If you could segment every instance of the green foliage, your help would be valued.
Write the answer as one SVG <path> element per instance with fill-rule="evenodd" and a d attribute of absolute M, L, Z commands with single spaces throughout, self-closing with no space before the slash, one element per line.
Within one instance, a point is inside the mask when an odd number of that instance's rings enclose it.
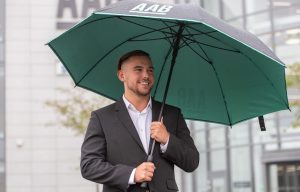
<path fill-rule="evenodd" d="M 298 89 L 299 92 L 300 90 L 300 63 L 294 63 L 288 67 L 288 74 L 286 79 L 287 83 L 287 86 L 294 89 Z M 295 107 L 297 111 L 296 112 L 296 116 L 294 121 L 293 124 L 294 127 L 299 127 L 300 125 L 300 101 L 298 100 L 291 102 L 291 106 Z"/>
<path fill-rule="evenodd" d="M 53 124 L 61 125 L 67 128 L 72 128 L 75 132 L 82 135 L 85 131 L 92 111 L 97 109 L 110 103 L 111 101 L 100 96 L 92 93 L 93 95 L 88 94 L 87 91 L 80 89 L 75 89 L 71 91 L 63 88 L 57 89 L 58 93 L 60 99 L 46 101 L 46 106 L 52 108 L 56 113 L 58 117 L 58 122 L 52 123 Z"/>
<path fill-rule="evenodd" d="M 294 87 L 300 89 L 300 63 L 295 63 L 291 65 L 288 68 L 287 82 L 287 86 L 290 87 Z"/>

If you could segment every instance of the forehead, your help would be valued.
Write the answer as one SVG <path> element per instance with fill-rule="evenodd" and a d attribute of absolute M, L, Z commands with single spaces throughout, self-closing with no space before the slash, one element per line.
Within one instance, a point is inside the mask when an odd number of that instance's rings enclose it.
<path fill-rule="evenodd" d="M 126 60 L 123 65 L 123 66 L 134 67 L 138 66 L 145 67 L 153 67 L 151 60 L 146 56 L 132 56 Z"/>

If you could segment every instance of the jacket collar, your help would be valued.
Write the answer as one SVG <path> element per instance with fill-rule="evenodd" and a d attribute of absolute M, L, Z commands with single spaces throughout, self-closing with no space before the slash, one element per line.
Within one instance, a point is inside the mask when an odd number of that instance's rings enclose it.
<path fill-rule="evenodd" d="M 117 101 L 116 100 L 116 105 L 115 110 L 117 114 L 117 116 L 124 126 L 128 131 L 133 138 L 145 153 L 146 153 L 144 149 L 141 141 L 134 125 L 129 114 L 125 104 L 122 98 Z M 160 103 L 156 101 L 152 98 L 152 121 L 158 121 L 158 118 L 160 110 L 161 103 Z M 149 150 L 150 152 L 153 141 L 152 138 L 149 143 Z"/>

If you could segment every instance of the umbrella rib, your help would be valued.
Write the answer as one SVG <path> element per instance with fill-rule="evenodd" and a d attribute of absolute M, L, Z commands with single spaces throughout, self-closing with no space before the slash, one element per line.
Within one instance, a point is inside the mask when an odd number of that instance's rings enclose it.
<path fill-rule="evenodd" d="M 195 53 L 201 58 L 207 62 L 211 64 L 211 61 L 205 52 L 202 48 L 200 45 L 200 47 L 206 56 L 208 58 L 205 58 L 199 53 L 190 46 L 190 43 L 188 43 L 184 40 L 190 40 L 192 43 L 193 41 L 194 40 L 186 39 L 186 35 L 181 39 L 183 40 L 181 48 L 184 47 L 184 44 L 187 46 Z M 186 29 L 186 30 L 189 35 L 189 32 L 187 28 Z"/>
<path fill-rule="evenodd" d="M 153 96 L 155 99 L 157 91 L 160 80 L 162 76 L 162 71 L 164 70 L 166 63 L 167 60 L 171 53 L 172 47 L 174 46 L 170 46 L 170 47 L 167 54 L 166 55 L 164 60 L 163 65 L 161 68 L 161 70 L 160 70 L 158 79 L 156 85 Z"/>
<path fill-rule="evenodd" d="M 206 46 L 222 50 L 231 52 L 240 53 L 240 51 L 238 50 L 233 50 L 220 47 L 207 44 L 207 43 L 200 42 L 196 40 L 191 39 L 187 37 L 184 37 L 187 39 L 193 42 L 194 43 L 200 44 Z"/>
<path fill-rule="evenodd" d="M 91 23 L 104 20 L 108 19 L 115 18 L 115 16 L 108 16 L 108 17 L 96 19 L 82 24 L 78 23 L 80 24 L 74 26 L 74 27 L 69 30 L 71 31 L 67 31 L 65 32 L 69 32 L 80 29 L 80 28 L 85 26 Z M 64 32 L 63 34 L 65 34 Z"/>
<path fill-rule="evenodd" d="M 167 22 L 163 20 L 159 20 L 166 26 L 166 28 L 167 26 L 170 31 L 170 33 L 175 35 L 178 33 L 171 27 L 175 27 L 179 25 L 179 23 L 176 23 L 178 25 L 170 26 L 166 23 Z M 173 42 L 170 41 L 170 45 L 173 47 L 174 42 L 175 38 L 172 38 Z M 175 22 L 172 22 L 170 23 L 174 23 Z"/>
<path fill-rule="evenodd" d="M 186 35 L 181 35 L 183 36 L 182 40 L 184 41 L 182 43 L 179 47 L 181 50 L 182 46 L 183 48 L 185 43 L 188 47 L 190 47 L 190 49 L 192 49 L 193 52 L 194 52 L 200 57 L 204 60 L 209 63 L 209 59 L 207 56 L 208 59 L 206 59 L 193 49 L 194 48 L 191 48 L 188 43 L 186 43 L 186 41 L 184 39 Z M 176 31 L 170 27 L 169 29 L 173 31 L 174 32 Z M 164 21 L 162 22 L 167 26 L 168 26 Z"/>
<path fill-rule="evenodd" d="M 215 67 L 214 66 L 212 61 L 206 59 L 202 56 L 196 51 L 188 44 L 187 45 L 188 47 L 200 57 L 212 66 L 213 69 L 217 79 L 221 92 L 225 107 L 227 116 L 229 123 L 230 126 L 232 126 L 232 122 L 230 117 L 228 108 L 226 98 L 222 87 L 221 82 L 219 78 L 218 74 Z M 182 40 L 186 43 L 186 42 L 183 38 Z"/>
<path fill-rule="evenodd" d="M 175 42 L 175 38 L 172 38 L 173 42 L 171 42 L 168 38 L 170 45 L 171 45 L 165 58 L 164 61 L 163 65 L 160 71 L 158 80 L 156 85 L 158 85 L 155 88 L 154 94 L 154 98 L 155 98 L 157 91 L 158 87 L 162 74 L 162 72 L 164 69 L 165 68 L 167 59 L 170 55 Z M 176 31 L 172 29 L 172 27 L 168 25 L 165 21 L 161 20 L 160 20 L 167 28 L 168 29 L 169 29 L 171 34 L 175 34 L 177 33 Z M 177 22 L 177 24 L 176 27 L 178 24 Z"/>
<path fill-rule="evenodd" d="M 234 47 L 224 42 L 223 41 L 208 34 L 205 34 L 209 37 L 218 41 L 231 48 L 235 50 L 234 52 L 236 52 L 241 54 L 245 57 L 252 63 L 254 64 L 267 80 L 268 81 L 272 84 L 271 85 L 274 89 L 279 95 L 284 104 L 286 105 L 289 110 L 289 106 L 287 102 L 286 103 L 284 99 L 280 94 L 278 90 L 277 90 L 272 82 L 267 76 L 261 69 L 261 68 L 258 67 L 253 60 L 239 50 L 238 50 Z M 189 25 L 190 26 L 186 26 L 192 29 L 201 33 L 202 33 L 201 31 L 193 27 L 192 27 Z M 227 112 L 228 112 L 227 106 L 226 108 Z"/>
<path fill-rule="evenodd" d="M 227 46 L 233 49 L 235 53 L 236 52 L 241 52 L 238 50 L 234 48 L 236 47 L 233 47 L 230 45 L 224 42 L 219 39 L 208 34 L 204 34 L 207 36 L 211 38 L 220 42 L 226 46 Z M 189 25 L 190 26 L 186 26 L 189 27 L 191 29 L 196 31 L 202 34 L 204 33 L 199 30 Z"/>
<path fill-rule="evenodd" d="M 172 34 L 173 33 L 177 33 L 172 27 L 168 26 L 168 25 L 165 21 L 162 20 L 162 21 L 165 25 L 169 27 L 169 28 Z M 179 46 L 179 48 L 180 50 L 183 46 L 184 48 L 184 42 L 181 42 Z M 185 36 L 183 33 L 182 35 L 183 39 Z M 184 25 L 187 26 L 187 24 Z M 185 27 L 184 30 L 186 29 Z"/>
<path fill-rule="evenodd" d="M 211 65 L 213 69 L 217 79 L 221 92 L 223 99 L 223 100 L 225 107 L 229 123 L 230 126 L 232 126 L 232 121 L 230 117 L 227 103 L 223 88 L 221 84 L 220 77 L 219 79 L 218 73 L 214 65 L 213 64 L 212 62 Z"/>
<path fill-rule="evenodd" d="M 200 48 L 205 55 L 208 61 L 209 60 L 211 63 L 211 60 L 208 55 L 205 51 L 201 45 L 202 44 L 198 44 L 197 44 L 199 48 L 200 46 Z M 189 35 L 190 33 L 190 32 L 187 28 L 186 30 L 188 33 Z M 192 35 L 192 37 L 194 41 L 194 37 Z M 189 47 L 191 48 L 190 45 Z"/>
<path fill-rule="evenodd" d="M 129 40 L 132 41 L 149 41 L 160 40 L 165 39 L 166 40 L 170 38 L 175 37 L 175 35 L 173 36 L 169 36 L 158 38 L 153 38 L 145 39 L 141 39 Z"/>
<path fill-rule="evenodd" d="M 192 48 L 191 48 L 189 44 L 186 45 L 192 50 L 200 57 L 210 64 L 212 67 L 216 76 L 221 92 L 225 107 L 227 116 L 229 123 L 230 126 L 232 126 L 232 122 L 230 117 L 228 108 L 226 98 L 222 87 L 221 82 L 219 78 L 218 74 L 215 67 L 214 66 L 212 61 L 207 60 L 196 51 Z M 186 38 L 181 39 L 186 43 L 185 39 L 189 39 L 185 37 Z"/>
<path fill-rule="evenodd" d="M 132 40 L 133 39 L 140 37 L 144 35 L 152 33 L 161 30 L 159 29 L 154 29 L 156 30 L 145 32 L 147 33 L 140 34 L 136 36 L 130 38 L 122 42 L 114 47 L 110 50 L 102 57 L 88 70 L 78 82 L 75 82 L 76 87 L 90 72 L 92 70 L 97 66 L 99 62 L 100 62 L 108 56 L 111 52 L 119 47 L 125 43 Z M 160 29 L 164 29 L 166 28 L 162 28 Z"/>
<path fill-rule="evenodd" d="M 188 30 L 189 25 L 185 25 L 187 26 L 186 30 L 188 31 L 189 35 L 182 35 L 186 38 L 184 39 L 190 40 L 190 41 L 195 43 L 200 44 L 214 48 L 223 50 L 228 51 L 235 52 L 239 53 L 241 51 L 237 50 L 232 50 L 224 48 L 211 45 L 197 41 L 194 39 L 187 38 L 190 36 L 195 36 L 198 34 L 190 34 L 190 32 Z M 217 32 L 216 31 L 204 32 L 197 30 L 200 34 L 198 35 L 206 35 L 210 37 L 212 37 L 206 34 Z"/>
<path fill-rule="evenodd" d="M 204 35 L 217 32 L 218 31 L 215 30 L 207 32 L 203 32 L 199 31 L 202 33 L 198 33 L 192 34 L 194 33 L 190 33 L 187 35 L 181 35 L 184 36 L 197 36 Z M 187 26 L 189 26 L 188 24 Z"/>
<path fill-rule="evenodd" d="M 285 101 L 283 97 L 282 97 L 280 93 L 276 88 L 273 83 L 269 78 L 265 72 L 253 61 L 250 57 L 245 54 L 241 52 L 241 54 L 249 60 L 262 74 L 271 85 L 273 88 L 277 93 L 280 97 L 283 102 L 287 107 L 289 110 L 289 104 L 286 102 Z"/>
<path fill-rule="evenodd" d="M 207 60 L 196 51 L 188 44 L 186 45 L 192 50 L 199 56 L 211 65 L 213 69 L 217 79 L 221 92 L 225 107 L 227 116 L 229 123 L 230 126 L 232 126 L 232 122 L 230 117 L 228 108 L 226 98 L 222 87 L 221 82 L 218 75 L 217 71 L 214 65 L 213 66 L 213 62 L 209 60 Z M 186 42 L 185 39 L 188 39 L 186 37 L 182 40 L 185 42 Z M 188 31 L 187 31 L 188 33 L 190 32 Z"/>
<path fill-rule="evenodd" d="M 158 29 L 152 28 L 148 26 L 143 25 L 139 23 L 134 22 L 121 17 L 117 17 L 120 19 L 129 23 L 131 23 L 145 28 L 150 29 L 154 31 L 156 31 L 163 32 L 161 30 L 167 29 L 167 27 L 165 28 Z M 174 33 L 170 33 L 168 34 L 174 35 Z M 172 27 L 177 26 L 177 24 L 175 25 Z M 167 33 L 169 32 L 165 32 L 163 33 Z"/>
<path fill-rule="evenodd" d="M 126 19 L 121 17 L 117 17 L 120 19 L 127 22 L 140 26 L 145 28 L 150 29 L 154 31 L 157 31 L 163 33 L 163 35 L 167 36 L 166 35 L 166 34 L 171 35 L 177 34 L 175 33 L 177 32 L 171 33 L 166 31 L 162 31 L 169 28 L 170 28 L 170 26 L 168 26 L 165 28 L 157 29 L 146 26 L 132 21 Z M 167 39 L 169 38 L 164 38 L 170 43 L 171 45 L 171 42 Z M 178 24 L 178 23 L 175 24 L 177 25 L 171 26 L 172 27 L 179 25 Z M 150 18 L 149 20 L 151 20 Z"/>
<path fill-rule="evenodd" d="M 188 44 L 187 44 L 185 40 L 188 38 L 185 37 L 181 39 L 183 40 L 183 42 L 194 52 L 200 57 L 211 65 L 213 69 L 215 74 L 218 81 L 219 86 L 221 90 L 221 92 L 223 99 L 226 111 L 227 117 L 228 117 L 229 125 L 232 126 L 232 122 L 230 117 L 228 108 L 227 103 L 223 89 L 221 85 L 220 78 L 219 80 L 218 74 L 212 62 L 213 61 L 210 61 L 206 59 L 202 56 L 196 51 Z M 172 30 L 172 28 L 170 28 L 168 29 Z"/>
<path fill-rule="evenodd" d="M 201 55 L 195 50 L 186 42 L 184 38 L 182 39 L 184 44 L 186 44 L 186 46 L 187 46 L 196 54 L 201 58 L 207 62 L 207 63 L 211 64 L 213 62 L 208 59 L 210 58 L 205 59 L 207 58 L 205 58 Z"/>
<path fill-rule="evenodd" d="M 90 72 L 91 71 L 97 66 L 99 62 L 100 62 L 108 56 L 111 52 L 119 47 L 128 41 L 129 40 L 126 40 L 121 43 L 117 45 L 110 50 L 102 57 L 88 70 L 78 82 L 75 82 L 75 86 L 77 86 Z"/>

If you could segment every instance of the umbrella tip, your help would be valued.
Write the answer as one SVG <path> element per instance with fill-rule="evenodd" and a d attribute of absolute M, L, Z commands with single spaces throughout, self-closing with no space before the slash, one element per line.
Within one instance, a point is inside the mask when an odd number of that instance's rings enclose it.
<path fill-rule="evenodd" d="M 263 116 L 259 116 L 258 118 L 261 131 L 266 131 L 265 122 L 264 121 L 264 117 Z"/>

